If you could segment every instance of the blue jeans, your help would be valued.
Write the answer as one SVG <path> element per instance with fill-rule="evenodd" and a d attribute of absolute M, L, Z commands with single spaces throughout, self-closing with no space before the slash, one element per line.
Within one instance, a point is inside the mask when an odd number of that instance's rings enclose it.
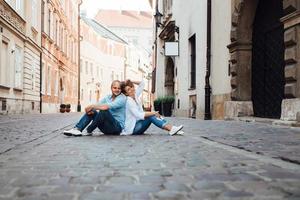
<path fill-rule="evenodd" d="M 150 116 L 152 117 L 147 117 L 146 119 L 137 121 L 135 127 L 133 131 L 133 135 L 139 135 L 144 133 L 149 127 L 152 123 L 156 126 L 160 128 L 163 128 L 167 123 L 168 122 L 164 119 L 161 119 L 155 116 Z"/>
<path fill-rule="evenodd" d="M 87 115 L 86 113 L 82 116 L 80 120 L 75 126 L 77 128 L 81 131 L 84 130 L 88 125 L 87 131 L 88 133 L 92 133 L 97 127 L 105 134 L 118 135 L 121 133 L 122 129 L 119 122 L 114 118 L 108 110 L 104 111 L 100 110 L 99 112 L 95 110 L 93 110 L 93 114 L 91 115 Z M 90 124 L 91 120 L 93 122 Z"/>

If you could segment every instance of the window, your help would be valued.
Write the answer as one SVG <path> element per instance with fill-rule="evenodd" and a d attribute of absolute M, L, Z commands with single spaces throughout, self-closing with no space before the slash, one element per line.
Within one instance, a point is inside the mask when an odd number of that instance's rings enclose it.
<path fill-rule="evenodd" d="M 97 77 L 99 77 L 99 66 L 96 67 L 97 73 Z"/>
<path fill-rule="evenodd" d="M 48 85 L 47 90 L 47 94 L 50 95 L 51 95 L 51 66 L 48 66 L 47 77 L 48 82 L 47 80 L 47 87 Z"/>
<path fill-rule="evenodd" d="M 93 78 L 93 63 L 90 63 L 90 72 Z"/>
<path fill-rule="evenodd" d="M 81 95 L 80 99 L 83 100 L 84 100 L 84 94 L 83 96 L 84 91 L 85 90 L 81 89 L 81 94 L 79 95 Z"/>
<path fill-rule="evenodd" d="M 42 66 L 42 75 L 41 73 L 42 78 L 41 76 L 42 81 L 42 85 L 41 88 L 42 86 L 41 90 L 42 94 L 45 94 L 46 86 L 46 73 L 45 64 L 43 61 Z"/>
<path fill-rule="evenodd" d="M 54 26 L 53 31 L 53 39 L 56 43 L 57 41 L 57 25 L 58 23 L 54 14 L 53 15 L 53 28 Z"/>
<path fill-rule="evenodd" d="M 73 76 L 73 89 L 74 93 L 73 96 L 76 96 L 78 91 L 77 84 L 76 76 Z"/>
<path fill-rule="evenodd" d="M 16 46 L 15 53 L 15 78 L 14 87 L 17 88 L 22 88 L 22 75 L 23 61 L 23 57 L 22 48 L 18 46 Z"/>
<path fill-rule="evenodd" d="M 32 0 L 32 8 L 31 13 L 32 17 L 31 15 L 32 26 L 37 29 L 38 25 L 38 7 L 37 0 Z"/>
<path fill-rule="evenodd" d="M 50 38 L 51 21 L 51 12 L 49 8 L 48 11 L 48 25 L 47 23 L 48 27 L 47 33 Z"/>
<path fill-rule="evenodd" d="M 112 71 L 111 76 L 111 83 L 114 79 L 114 71 Z"/>
<path fill-rule="evenodd" d="M 80 73 L 82 73 L 82 69 L 83 65 L 82 67 L 83 63 L 82 59 L 80 59 Z"/>
<path fill-rule="evenodd" d="M 24 16 L 24 7 L 23 0 L 16 0 L 16 11 L 22 16 Z"/>
<path fill-rule="evenodd" d="M 88 61 L 85 62 L 86 75 L 88 75 Z"/>
<path fill-rule="evenodd" d="M 196 87 L 196 36 L 194 35 L 189 39 L 190 53 L 190 71 L 189 69 L 190 73 L 190 89 L 195 89 Z"/>
<path fill-rule="evenodd" d="M 68 55 L 67 53 L 69 52 L 67 52 L 68 50 L 67 51 L 68 45 L 68 34 L 66 30 L 65 33 L 65 38 L 64 51 L 65 54 Z"/>
<path fill-rule="evenodd" d="M 92 91 L 90 89 L 89 94 L 89 103 L 91 103 L 92 99 Z"/>
<path fill-rule="evenodd" d="M 58 96 L 58 88 L 59 90 L 58 86 L 59 88 L 58 84 L 59 78 L 58 71 L 55 71 L 55 77 L 54 75 L 55 81 L 55 89 L 54 87 L 55 91 L 55 96 Z"/>
<path fill-rule="evenodd" d="M 2 41 L 1 53 L 0 58 L 1 56 L 0 63 L 1 63 L 0 68 L 0 84 L 3 85 L 8 85 L 9 77 L 9 73 L 8 68 L 9 70 L 9 65 L 8 48 L 8 43 L 7 43 L 4 41 Z"/>
<path fill-rule="evenodd" d="M 36 74 L 36 68 L 35 64 L 32 64 L 31 69 L 31 87 L 34 92 L 35 90 L 36 82 L 35 84 L 36 77 L 35 72 Z"/>
<path fill-rule="evenodd" d="M 41 16 L 42 23 L 41 26 L 41 30 L 44 31 L 45 31 L 45 19 L 46 21 L 45 16 L 45 4 L 44 0 L 42 0 L 42 4 L 41 9 L 42 9 Z"/>
<path fill-rule="evenodd" d="M 56 20 L 55 31 L 56 32 L 55 35 L 55 40 L 57 45 L 59 45 L 59 25 L 58 20 Z"/>

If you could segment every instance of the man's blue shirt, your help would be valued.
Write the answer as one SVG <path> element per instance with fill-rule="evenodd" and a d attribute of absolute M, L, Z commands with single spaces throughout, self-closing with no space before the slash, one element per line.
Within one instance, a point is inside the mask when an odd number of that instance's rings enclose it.
<path fill-rule="evenodd" d="M 126 96 L 122 93 L 116 97 L 114 101 L 112 101 L 112 95 L 108 95 L 101 99 L 99 103 L 100 104 L 107 104 L 109 107 L 109 111 L 112 115 L 120 124 L 123 130 L 125 122 L 125 114 Z"/>

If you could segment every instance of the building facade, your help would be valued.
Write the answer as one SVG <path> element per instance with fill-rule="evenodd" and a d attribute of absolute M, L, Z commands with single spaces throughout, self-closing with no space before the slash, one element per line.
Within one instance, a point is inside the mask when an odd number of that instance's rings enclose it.
<path fill-rule="evenodd" d="M 152 26 L 152 13 L 147 11 L 141 11 L 119 10 L 100 10 L 95 17 L 95 20 L 102 24 L 106 25 L 108 28 L 126 40 L 127 42 L 144 49 L 150 54 L 152 50 L 152 45 L 153 41 L 152 34 L 153 31 Z"/>
<path fill-rule="evenodd" d="M 151 71 L 152 69 L 150 61 L 149 54 L 143 49 L 136 46 L 132 44 L 128 44 L 126 47 L 125 75 L 125 79 L 128 79 L 136 81 L 144 81 L 145 85 L 144 90 L 142 94 L 142 102 L 145 108 L 150 109 L 151 107 L 151 92 L 150 88 L 151 84 Z"/>
<path fill-rule="evenodd" d="M 18 0 L 0 0 L 0 48 L 1 52 L 0 57 L 0 102 L 1 106 L 0 113 L 5 114 L 30 113 L 36 113 L 40 111 L 40 77 L 41 43 L 41 17 L 41 1 L 39 0 L 26 1 Z"/>
<path fill-rule="evenodd" d="M 81 17 L 81 34 L 82 38 L 80 48 L 81 55 L 80 56 L 80 97 L 81 107 L 84 108 L 89 105 L 97 102 L 106 95 L 111 94 L 111 82 L 114 80 L 124 80 L 125 71 L 126 42 L 121 38 L 99 23 L 92 19 L 87 18 L 84 14 Z"/>
<path fill-rule="evenodd" d="M 152 21 L 153 17 L 151 12 L 145 11 L 116 10 L 115 10 L 100 10 L 95 17 L 95 20 L 107 26 L 111 30 L 122 37 L 128 44 L 126 47 L 125 76 L 125 79 L 129 79 L 139 81 L 143 80 L 146 83 L 142 97 L 144 106 L 150 109 L 151 105 L 151 94 L 150 90 L 151 82 L 151 69 L 152 67 L 151 56 L 153 40 L 152 35 L 153 30 Z"/>
<path fill-rule="evenodd" d="M 226 117 L 231 118 L 240 115 L 252 115 L 260 117 L 274 118 L 291 121 L 295 121 L 300 113 L 300 86 L 299 81 L 300 77 L 300 73 L 299 61 L 300 53 L 297 49 L 299 48 L 299 36 L 298 32 L 300 15 L 299 16 L 300 0 L 251 1 L 247 0 L 237 1 L 232 1 L 231 22 L 231 32 L 230 36 L 231 42 L 228 47 L 230 54 L 231 91 L 230 95 L 231 101 L 225 104 Z"/>
<path fill-rule="evenodd" d="M 155 35 L 156 41 L 155 65 L 156 79 L 155 96 L 175 95 L 176 99 L 174 111 L 175 115 L 202 118 L 222 119 L 226 118 L 230 119 L 242 116 L 250 116 L 295 121 L 300 110 L 299 87 L 299 67 L 298 36 L 299 16 L 298 12 L 300 4 L 299 0 L 290 1 L 286 0 L 265 1 L 259 0 L 236 0 L 220 2 L 215 0 L 182 2 L 175 0 L 168 0 L 164 1 L 156 1 L 156 13 L 162 13 L 162 20 L 156 20 L 157 30 Z M 169 41 L 179 41 L 179 56 L 168 57 L 164 55 L 165 48 L 164 44 Z M 185 3 L 194 8 L 185 13 L 179 12 L 186 7 Z"/>
<path fill-rule="evenodd" d="M 42 81 L 41 85 L 42 101 L 42 112 L 45 113 L 58 112 L 59 110 L 60 104 L 71 104 L 71 111 L 76 111 L 78 100 L 78 81 L 79 61 L 78 56 L 79 32 L 78 19 L 80 0 L 71 1 L 63 0 L 42 0 L 41 3 L 42 10 L 41 14 L 42 22 L 42 60 L 41 67 Z"/>
<path fill-rule="evenodd" d="M 204 99 L 205 95 L 204 90 L 205 85 L 206 57 L 206 29 L 202 28 L 206 26 L 206 5 L 205 1 L 189 1 L 189 2 L 166 0 L 168 1 L 156 1 L 155 11 L 156 15 L 161 14 L 163 15 L 161 21 L 156 21 L 156 45 L 155 49 L 156 53 L 155 67 L 155 94 L 156 98 L 164 96 L 175 96 L 175 101 L 173 114 L 179 116 L 203 118 L 204 112 Z M 165 56 L 165 42 L 178 42 L 179 46 L 177 56 Z M 190 11 L 182 13 L 181 11 L 185 9 Z M 188 9 L 189 7 L 198 9 Z"/>

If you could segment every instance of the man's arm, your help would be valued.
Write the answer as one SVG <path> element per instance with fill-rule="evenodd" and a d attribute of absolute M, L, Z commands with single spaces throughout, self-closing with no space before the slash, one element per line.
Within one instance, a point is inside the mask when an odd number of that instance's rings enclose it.
<path fill-rule="evenodd" d="M 90 113 L 93 109 L 96 110 L 108 110 L 109 108 L 110 107 L 106 104 L 102 104 L 100 105 L 90 105 L 85 108 L 86 113 Z"/>
<path fill-rule="evenodd" d="M 90 113 L 93 109 L 98 110 L 107 110 L 109 109 L 107 104 L 105 98 L 102 98 L 99 102 L 98 104 L 94 104 L 90 105 L 85 108 L 86 113 Z"/>

